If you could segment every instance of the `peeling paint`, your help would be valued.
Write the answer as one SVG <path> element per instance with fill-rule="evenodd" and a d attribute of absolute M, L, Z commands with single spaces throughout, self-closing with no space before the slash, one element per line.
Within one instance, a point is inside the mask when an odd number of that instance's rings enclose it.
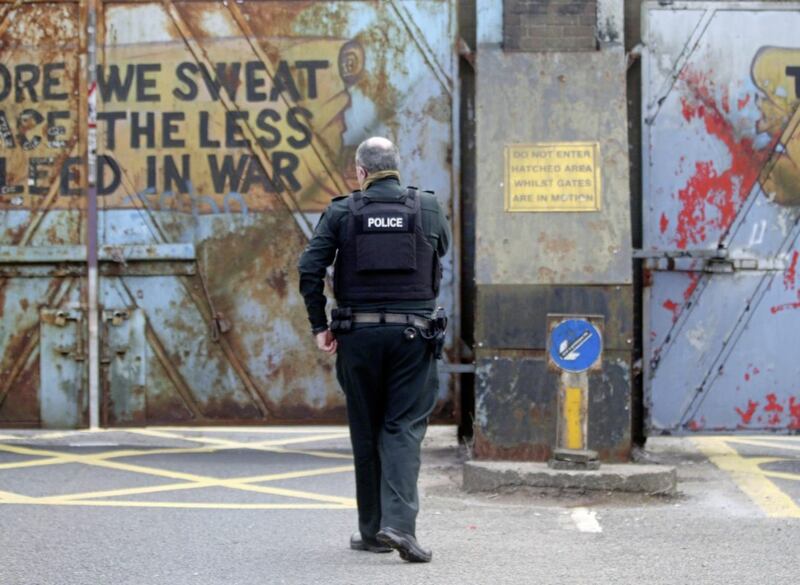
<path fill-rule="evenodd" d="M 453 0 L 426 0 L 420 13 L 401 6 L 410 23 L 399 20 L 393 3 L 294 1 L 258 2 L 101 3 L 97 30 L 98 58 L 104 78 L 98 85 L 98 152 L 105 165 L 97 180 L 100 193 L 100 244 L 108 246 L 110 259 L 101 259 L 100 296 L 104 311 L 146 316 L 135 336 L 124 324 L 104 325 L 101 338 L 104 424 L 188 424 L 344 422 L 345 412 L 332 361 L 315 348 L 298 288 L 296 262 L 307 241 L 307 219 L 319 214 L 333 197 L 357 187 L 352 162 L 356 145 L 371 134 L 386 134 L 397 141 L 403 163 L 403 182 L 434 190 L 448 215 L 452 207 L 458 162 L 453 160 L 453 120 L 457 97 Z M 65 63 L 54 92 L 65 92 L 62 100 L 36 100 L 36 107 L 72 112 L 63 132 L 47 135 L 55 125 L 28 115 L 16 129 L 13 123 L 33 99 L 3 102 L 0 135 L 4 197 L 0 198 L 0 245 L 85 247 L 86 172 L 81 158 L 88 131 L 74 113 L 85 111 L 85 15 L 76 3 L 27 2 L 14 7 L 0 30 L 0 54 L 4 65 Z M 39 275 L 0 281 L 0 424 L 42 425 L 42 384 L 66 371 L 77 411 L 67 424 L 84 425 L 86 323 L 46 331 L 51 339 L 69 338 L 69 352 L 50 343 L 60 358 L 40 358 L 40 307 L 54 311 L 86 305 L 85 265 L 60 261 Z M 447 255 L 441 298 L 456 322 L 452 257 Z M 452 384 L 441 384 L 436 419 L 453 420 Z M 178 260 L 163 258 L 165 246 L 184 244 L 195 254 Z M 38 145 L 8 147 L 7 138 L 18 140 L 19 133 L 43 139 Z M 30 159 L 47 155 L 46 173 L 29 173 Z M 134 245 L 147 249 L 142 259 L 130 260 L 123 251 Z M 119 73 L 116 91 L 108 80 Z M 412 22 L 421 13 L 426 22 Z"/>

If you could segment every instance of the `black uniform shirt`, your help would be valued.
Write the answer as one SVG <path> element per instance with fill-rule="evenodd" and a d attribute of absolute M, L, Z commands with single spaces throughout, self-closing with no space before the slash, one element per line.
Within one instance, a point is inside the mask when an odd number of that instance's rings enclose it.
<path fill-rule="evenodd" d="M 311 240 L 299 259 L 300 291 L 304 298 L 313 332 L 318 332 L 327 328 L 328 321 L 325 309 L 324 280 L 326 270 L 334 261 L 339 244 L 339 234 L 346 229 L 345 223 L 349 213 L 347 197 L 336 197 L 323 213 Z M 429 241 L 440 257 L 447 252 L 451 236 L 449 225 L 434 195 L 419 191 L 423 230 Z M 350 307 L 357 312 L 384 310 L 388 312 L 415 313 L 426 316 L 435 308 L 435 300 L 403 300 L 388 302 L 369 302 L 351 303 Z M 390 177 L 371 183 L 365 192 L 372 200 L 391 201 L 401 199 L 405 192 L 396 178 Z"/>

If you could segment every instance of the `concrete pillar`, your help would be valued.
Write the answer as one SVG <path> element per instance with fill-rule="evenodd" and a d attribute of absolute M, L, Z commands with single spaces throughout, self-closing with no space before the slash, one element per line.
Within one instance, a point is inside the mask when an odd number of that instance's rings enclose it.
<path fill-rule="evenodd" d="M 588 372 L 588 448 L 598 451 L 601 460 L 627 460 L 630 450 L 631 358 L 633 346 L 633 305 L 625 67 L 622 31 L 623 0 L 477 0 L 476 118 L 477 178 L 476 200 L 475 319 L 476 379 L 475 456 L 484 459 L 548 460 L 556 443 L 559 375 L 547 362 L 548 314 L 599 315 L 604 323 L 602 368 Z M 562 165 L 559 170 L 541 168 L 545 162 Z"/>

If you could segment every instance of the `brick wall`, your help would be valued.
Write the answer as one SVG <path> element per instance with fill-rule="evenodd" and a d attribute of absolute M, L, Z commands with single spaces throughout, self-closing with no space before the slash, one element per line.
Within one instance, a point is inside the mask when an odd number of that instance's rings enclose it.
<path fill-rule="evenodd" d="M 504 0 L 504 49 L 510 51 L 587 51 L 596 49 L 595 37 L 597 12 L 597 0 Z"/>

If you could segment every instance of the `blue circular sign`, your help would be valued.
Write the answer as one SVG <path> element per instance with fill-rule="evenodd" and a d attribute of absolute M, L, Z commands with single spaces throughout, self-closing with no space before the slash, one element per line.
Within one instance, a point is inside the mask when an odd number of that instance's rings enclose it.
<path fill-rule="evenodd" d="M 560 368 L 566 371 L 577 373 L 588 370 L 599 358 L 602 350 L 602 338 L 597 328 L 588 321 L 583 319 L 568 319 L 561 322 L 552 330 L 550 338 L 550 356 L 554 363 Z"/>

